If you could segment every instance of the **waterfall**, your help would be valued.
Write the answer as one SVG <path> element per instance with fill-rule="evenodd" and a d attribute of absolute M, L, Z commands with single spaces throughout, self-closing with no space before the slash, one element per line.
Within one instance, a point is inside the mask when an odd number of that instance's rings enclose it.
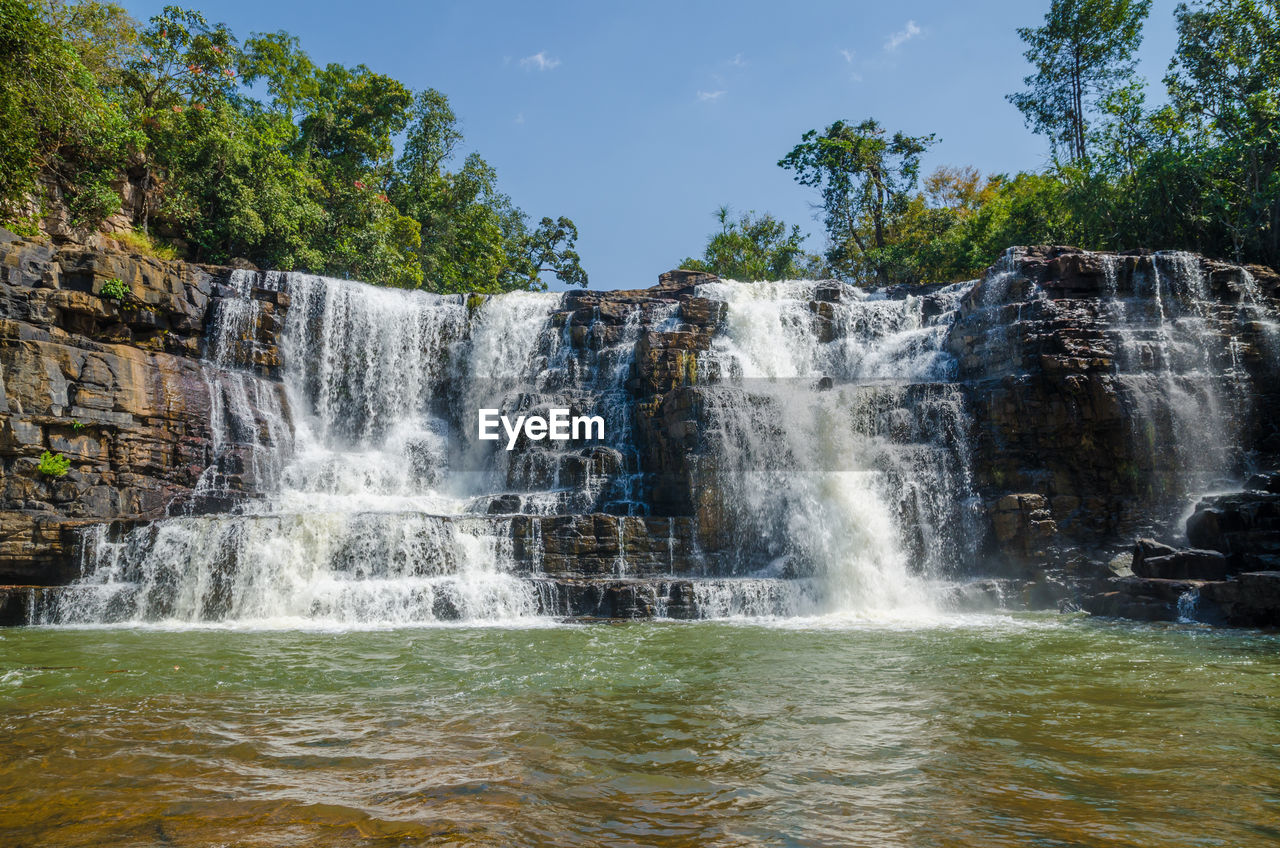
<path fill-rule="evenodd" d="M 245 434 L 226 433 L 227 427 L 263 431 L 262 451 L 252 450 L 252 462 L 275 460 L 272 474 L 255 474 L 260 497 L 241 503 L 233 515 L 177 517 L 134 528 L 95 527 L 84 540 L 83 578 L 39 613 L 46 622 L 153 621 L 304 621 L 371 624 L 398 624 L 451 619 L 504 620 L 538 613 L 537 591 L 516 572 L 529 570 L 515 558 L 509 517 L 469 517 L 467 506 L 504 472 L 495 466 L 451 475 L 450 463 L 469 459 L 455 449 L 458 428 L 475 424 L 454 414 L 456 396 L 519 398 L 544 368 L 549 316 L 560 295 L 513 295 L 497 298 L 429 295 L 301 274 L 273 275 L 263 282 L 287 289 L 291 303 L 281 339 L 284 390 L 292 412 L 290 439 L 277 432 L 276 414 L 250 367 L 249 343 L 258 305 L 249 295 L 249 277 L 238 271 L 231 281 L 240 298 L 225 300 L 211 328 L 209 367 L 215 455 Z M 199 484 L 208 491 L 224 476 L 220 456 Z"/>
<path fill-rule="evenodd" d="M 1044 341 L 1064 322 L 1089 321 L 1090 357 L 1124 413 L 1134 466 L 1177 502 L 1239 468 L 1261 356 L 1280 357 L 1274 309 L 1246 271 L 1227 279 L 1191 255 L 1087 256 L 1099 284 L 1084 297 L 1056 294 L 1033 282 L 1018 251 L 1010 251 L 982 282 L 882 292 L 829 281 L 701 283 L 693 293 L 662 288 L 603 297 L 593 294 L 433 295 L 302 274 L 234 273 L 209 329 L 204 374 L 209 393 L 210 456 L 191 501 L 160 522 L 107 524 L 84 532 L 81 580 L 43 602 L 36 622 L 276 622 L 371 626 L 605 615 L 694 617 L 921 614 L 932 610 L 938 585 L 965 576 L 989 527 L 970 452 L 985 449 L 969 417 L 973 380 L 1036 380 Z M 517 436 L 512 449 L 476 438 L 477 412 L 483 407 L 513 418 L 561 409 L 605 420 L 604 436 L 568 442 Z"/>
<path fill-rule="evenodd" d="M 241 499 L 232 514 L 180 516 L 138 526 L 102 526 L 85 533 L 81 580 L 41 609 L 42 622 L 218 621 L 401 624 L 448 620 L 502 620 L 567 613 L 607 601 L 664 615 L 764 615 L 925 606 L 924 578 L 942 575 L 963 556 L 969 487 L 963 406 L 942 341 L 962 288 L 897 300 L 830 283 L 716 284 L 697 294 L 728 304 L 727 325 L 706 357 L 706 373 L 724 376 L 704 387 L 707 434 L 704 464 L 743 543 L 730 568 L 703 561 L 690 523 L 629 524 L 650 513 L 644 459 L 636 435 L 632 379 L 642 333 L 679 329 L 677 301 L 638 302 L 622 313 L 569 321 L 563 295 L 444 296 L 388 289 L 310 275 L 235 273 L 210 331 L 208 364 L 215 458 L 200 486 L 209 493 L 225 490 L 230 446 L 248 442 L 255 498 Z M 606 419 L 606 438 L 577 446 L 522 439 L 510 453 L 479 442 L 471 433 L 480 406 L 517 416 L 562 407 Z M 288 312 L 279 338 L 289 423 L 267 395 L 255 334 L 265 308 L 253 295 L 254 288 L 288 293 Z M 582 563 L 552 546 L 545 533 L 564 517 L 591 516 L 602 582 L 579 584 Z"/>
<path fill-rule="evenodd" d="M 728 303 L 728 328 L 713 344 L 709 361 L 725 379 L 706 392 L 713 428 L 715 474 L 730 528 L 743 554 L 764 566 L 744 579 L 736 600 L 721 586 L 707 586 L 702 601 L 707 608 L 749 614 L 889 610 L 928 607 L 923 577 L 940 577 L 964 557 L 975 507 L 967 458 L 968 433 L 962 394 L 953 382 L 956 364 L 944 348 L 951 315 L 968 284 L 950 287 L 926 298 L 891 299 L 846 285 L 795 281 L 779 283 L 718 283 L 701 286 L 698 294 Z M 779 584 L 761 581 L 770 575 L 795 578 Z"/>
<path fill-rule="evenodd" d="M 1129 409 L 1135 453 L 1155 482 L 1154 498 L 1167 500 L 1175 512 L 1198 493 L 1218 488 L 1239 475 L 1248 463 L 1239 450 L 1250 422 L 1255 387 L 1243 361 L 1244 335 L 1252 321 L 1263 331 L 1256 334 L 1269 349 L 1276 325 L 1249 273 L 1241 269 L 1237 305 L 1224 304 L 1215 298 L 1201 258 L 1189 253 L 1167 252 L 1154 254 L 1134 271 L 1127 291 L 1117 285 L 1120 257 L 1101 255 L 1107 279 L 1104 308 L 1117 353 L 1117 376 Z M 1274 350 L 1265 352 L 1276 362 Z"/>
<path fill-rule="evenodd" d="M 283 467 L 293 448 L 292 426 L 281 395 L 251 373 L 256 360 L 258 319 L 263 305 L 250 295 L 256 279 L 256 273 L 237 269 L 230 276 L 231 287 L 237 296 L 219 300 L 208 357 L 202 369 L 209 400 L 212 457 L 195 485 L 190 503 L 181 506 L 193 512 L 221 509 L 243 493 L 270 489 L 278 484 Z M 264 288 L 278 289 L 284 275 L 271 273 L 261 282 Z"/>

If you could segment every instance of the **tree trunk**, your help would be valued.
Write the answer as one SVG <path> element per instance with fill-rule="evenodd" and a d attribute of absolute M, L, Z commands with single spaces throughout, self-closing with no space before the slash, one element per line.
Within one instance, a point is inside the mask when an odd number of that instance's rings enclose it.
<path fill-rule="evenodd" d="M 1073 164 L 1082 164 L 1086 162 L 1085 127 L 1083 109 L 1083 71 L 1078 51 L 1073 50 L 1072 59 L 1072 73 L 1071 77 L 1073 108 L 1072 122 Z"/>

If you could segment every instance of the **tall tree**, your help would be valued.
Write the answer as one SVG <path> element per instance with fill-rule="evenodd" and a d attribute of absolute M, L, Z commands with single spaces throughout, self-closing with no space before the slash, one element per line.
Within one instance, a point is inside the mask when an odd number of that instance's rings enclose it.
<path fill-rule="evenodd" d="M 1087 165 L 1089 157 L 1090 121 L 1104 101 L 1133 81 L 1136 49 L 1141 45 L 1143 24 L 1148 14 L 1151 0 L 1053 0 L 1042 27 L 1017 29 L 1028 48 L 1024 55 L 1037 71 L 1023 80 L 1028 90 L 1008 96 L 1035 132 L 1049 137 L 1056 155 L 1075 165 Z"/>
<path fill-rule="evenodd" d="M 829 244 L 827 258 L 834 272 L 855 279 L 870 275 L 883 284 L 890 281 L 893 259 L 889 251 L 896 226 L 906 212 L 918 178 L 920 157 L 937 140 L 935 135 L 912 137 L 898 131 L 891 136 L 872 118 L 855 125 L 842 121 L 833 122 L 821 135 L 813 129 L 777 164 L 794 172 L 797 183 L 820 189 Z"/>
<path fill-rule="evenodd" d="M 1254 256 L 1273 265 L 1280 264 L 1280 0 L 1208 0 L 1190 7 L 1184 2 L 1176 8 L 1179 39 L 1177 51 L 1166 80 L 1174 107 L 1186 122 L 1204 150 L 1201 170 L 1211 177 L 1214 202 L 1209 205 L 1210 213 L 1227 232 L 1236 260 Z"/>

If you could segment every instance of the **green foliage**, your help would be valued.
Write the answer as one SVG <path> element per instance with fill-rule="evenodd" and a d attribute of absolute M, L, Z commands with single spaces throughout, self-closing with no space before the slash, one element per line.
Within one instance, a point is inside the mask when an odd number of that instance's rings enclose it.
<path fill-rule="evenodd" d="M 37 468 L 39 473 L 48 477 L 57 478 L 63 477 L 68 473 L 70 466 L 70 459 L 59 453 L 52 453 L 46 450 L 41 455 Z"/>
<path fill-rule="evenodd" d="M 805 237 L 798 226 L 790 227 L 766 213 L 758 216 L 753 210 L 733 220 L 728 206 L 723 206 L 714 214 L 722 229 L 710 237 L 701 259 L 687 258 L 680 264 L 680 268 L 707 272 L 729 279 L 749 281 L 765 281 L 824 277 L 827 273 L 822 258 L 804 252 L 803 244 Z"/>
<path fill-rule="evenodd" d="M 139 233 L 117 237 L 139 252 L 166 255 L 157 237 L 182 246 L 191 259 L 217 263 L 241 256 L 263 267 L 309 270 L 390 285 L 451 291 L 544 288 L 549 274 L 571 285 L 587 285 L 576 248 L 577 228 L 568 218 L 542 218 L 536 226 L 498 189 L 495 171 L 474 153 L 456 168 L 450 165 L 462 137 L 446 97 L 433 89 L 415 94 L 398 81 L 364 66 L 316 65 L 288 33 L 255 34 L 242 44 L 221 24 L 212 23 L 199 12 L 170 5 L 141 25 L 112 3 L 0 0 L 0 219 L 32 231 L 32 204 L 46 184 L 57 190 L 78 225 L 93 227 L 120 208 L 119 186 L 127 178 L 141 190 L 134 214 Z"/>
<path fill-rule="evenodd" d="M 1179 40 L 1177 53 L 1165 80 L 1178 117 L 1183 121 L 1193 158 L 1199 160 L 1204 181 L 1209 185 L 1207 201 L 1199 210 L 1209 231 L 1230 244 L 1235 259 L 1255 258 L 1273 265 L 1280 265 L 1280 4 L 1273 0 L 1207 0 L 1192 7 L 1181 3 L 1176 10 Z"/>
<path fill-rule="evenodd" d="M 121 301 L 127 298 L 130 294 L 130 290 L 126 284 L 118 278 L 112 278 L 103 285 L 100 291 L 101 296 L 112 300 Z"/>
<path fill-rule="evenodd" d="M 112 234 L 112 238 L 128 251 L 145 256 L 167 260 L 179 259 L 177 250 L 171 246 L 157 240 L 138 230 L 128 230 Z"/>
<path fill-rule="evenodd" d="M 1132 81 L 1135 64 L 1134 55 L 1142 40 L 1142 27 L 1149 11 L 1151 0 L 1053 0 L 1042 27 L 1018 29 L 1018 34 L 1028 46 L 1025 56 L 1037 70 L 1023 81 L 1029 90 L 1007 97 L 1025 116 L 1028 126 L 1050 138 L 1055 152 L 1071 164 L 1081 165 L 1089 159 L 1090 116 L 1101 110 Z"/>
<path fill-rule="evenodd" d="M 777 164 L 794 172 L 797 183 L 821 190 L 829 246 L 826 257 L 835 274 L 851 279 L 873 278 L 882 283 L 890 282 L 896 265 L 891 233 L 906 213 L 918 176 L 920 156 L 937 140 L 933 135 L 912 137 L 899 132 L 890 137 L 876 120 L 868 119 L 855 126 L 839 120 L 820 134 L 814 129 L 803 134 L 801 142 Z"/>
<path fill-rule="evenodd" d="M 796 172 L 798 182 L 821 189 L 831 267 L 847 279 L 882 282 L 944 282 L 975 276 L 1010 245 L 1056 243 L 1095 249 L 1166 248 L 1191 250 L 1238 261 L 1280 266 L 1280 4 L 1273 0 L 1202 0 L 1177 6 L 1178 47 L 1166 78 L 1170 104 L 1150 110 L 1143 81 L 1134 76 L 1134 60 L 1150 0 L 1051 0 L 1043 27 L 1019 30 L 1036 73 L 1026 78 L 1027 90 L 1009 97 L 1035 131 L 1048 136 L 1056 156 L 1046 172 L 983 177 L 971 169 L 942 169 L 915 191 L 917 159 L 933 137 L 887 139 L 874 120 L 852 127 L 837 121 L 821 136 L 812 131 L 778 164 Z"/>
<path fill-rule="evenodd" d="M 85 423 L 78 420 L 73 420 L 70 425 L 73 431 L 78 432 L 82 431 L 86 427 Z"/>
<path fill-rule="evenodd" d="M 19 217 L 27 198 L 43 192 L 39 180 L 43 177 L 58 188 L 70 211 L 72 225 L 90 225 L 113 213 L 121 203 L 112 186 L 119 165 L 139 138 L 113 93 L 102 89 L 69 42 L 22 0 L 0 0 L 0 219 Z"/>
<path fill-rule="evenodd" d="M 437 292 L 533 290 L 545 289 L 544 275 L 550 274 L 569 285 L 587 286 L 588 279 L 575 248 L 579 232 L 571 219 L 545 217 L 531 230 L 527 218 L 497 186 L 497 172 L 476 153 L 469 154 L 456 171 L 447 167 L 462 137 L 456 126 L 456 116 L 444 95 L 430 88 L 415 98 L 402 154 L 396 161 L 387 193 L 391 202 L 422 226 L 418 255 L 425 285 Z"/>

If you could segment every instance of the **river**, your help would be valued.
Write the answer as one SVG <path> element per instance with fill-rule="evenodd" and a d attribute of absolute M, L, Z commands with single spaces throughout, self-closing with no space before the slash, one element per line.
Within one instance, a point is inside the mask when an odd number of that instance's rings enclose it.
<path fill-rule="evenodd" d="M 237 627 L 18 628 L 0 632 L 0 840 L 6 846 L 405 846 L 409 845 L 906 846 L 1272 846 L 1280 837 L 1280 636 L 1182 625 L 1140 626 L 1046 614 L 867 620 L 847 617 L 580 625 L 533 618 L 511 626 L 442 626 L 408 629 L 248 629 Z"/>

